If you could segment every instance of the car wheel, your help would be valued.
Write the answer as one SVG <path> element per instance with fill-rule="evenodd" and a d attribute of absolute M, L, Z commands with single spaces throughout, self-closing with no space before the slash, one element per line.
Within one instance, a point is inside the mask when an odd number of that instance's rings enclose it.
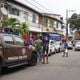
<path fill-rule="evenodd" d="M 28 65 L 31 66 L 35 66 L 37 63 L 37 54 L 32 54 L 32 56 L 30 60 L 28 61 Z"/>
<path fill-rule="evenodd" d="M 55 49 L 54 53 L 56 54 L 57 53 L 57 49 Z"/>

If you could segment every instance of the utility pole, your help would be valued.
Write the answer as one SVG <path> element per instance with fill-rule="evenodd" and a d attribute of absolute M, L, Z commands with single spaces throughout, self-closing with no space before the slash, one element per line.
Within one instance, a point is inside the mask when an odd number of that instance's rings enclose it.
<path fill-rule="evenodd" d="M 66 10 L 66 39 L 68 39 L 68 10 Z"/>

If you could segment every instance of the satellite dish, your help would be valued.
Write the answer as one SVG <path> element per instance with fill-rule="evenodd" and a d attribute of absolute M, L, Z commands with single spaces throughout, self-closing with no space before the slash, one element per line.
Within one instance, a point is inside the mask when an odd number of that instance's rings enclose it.
<path fill-rule="evenodd" d="M 7 10 L 3 7 L 2 6 L 1 11 L 4 15 L 7 15 L 8 14 Z"/>

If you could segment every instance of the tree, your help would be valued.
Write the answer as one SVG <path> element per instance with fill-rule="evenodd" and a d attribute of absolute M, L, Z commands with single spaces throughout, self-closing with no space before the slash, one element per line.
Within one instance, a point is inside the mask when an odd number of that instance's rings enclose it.
<path fill-rule="evenodd" d="M 29 30 L 27 22 L 23 22 L 20 24 L 19 33 L 23 35 L 24 35 L 28 33 L 29 31 Z"/>
<path fill-rule="evenodd" d="M 78 14 L 74 13 L 69 20 L 70 27 L 72 31 L 75 30 L 80 31 L 80 14 Z"/>
<path fill-rule="evenodd" d="M 17 19 L 15 18 L 5 18 L 1 21 L 2 25 L 2 30 L 4 30 L 4 28 L 11 28 L 13 30 L 12 26 L 16 23 L 19 23 Z"/>
<path fill-rule="evenodd" d="M 27 33 L 28 33 L 29 30 L 28 25 L 26 22 L 21 22 L 23 23 L 19 22 L 16 18 L 7 18 L 1 21 L 1 22 L 3 25 L 3 29 L 4 27 L 11 28 L 13 32 L 13 33 L 17 33 L 23 35 Z"/>
<path fill-rule="evenodd" d="M 13 24 L 19 21 L 15 18 L 5 18 L 1 21 L 3 25 L 3 27 L 12 27 Z"/>

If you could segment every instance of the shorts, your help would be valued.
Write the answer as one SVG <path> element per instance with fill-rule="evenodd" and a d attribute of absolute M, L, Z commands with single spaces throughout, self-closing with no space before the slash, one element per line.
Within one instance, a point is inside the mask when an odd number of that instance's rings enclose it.
<path fill-rule="evenodd" d="M 45 51 L 48 55 L 48 46 L 43 46 L 43 54 L 45 54 Z"/>

